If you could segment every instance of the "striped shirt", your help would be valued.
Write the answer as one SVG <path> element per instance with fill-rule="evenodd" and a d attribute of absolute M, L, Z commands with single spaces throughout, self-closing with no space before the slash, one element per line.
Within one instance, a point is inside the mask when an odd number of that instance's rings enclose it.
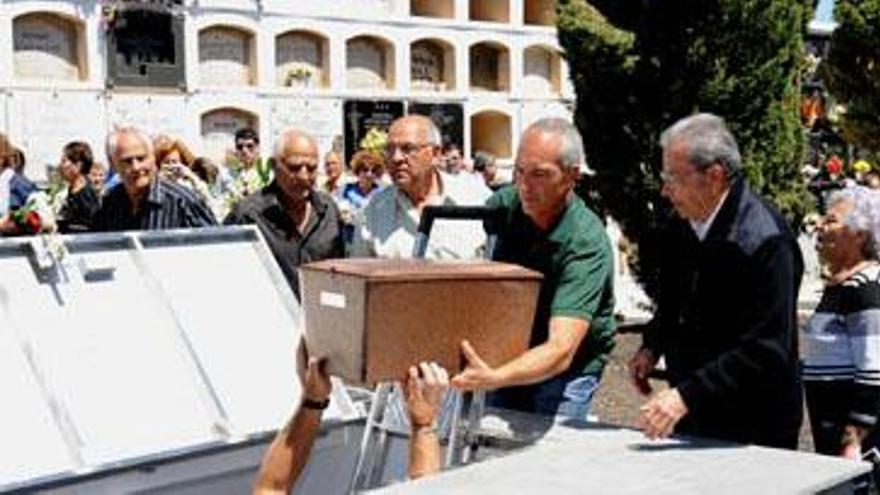
<path fill-rule="evenodd" d="M 95 231 L 150 230 L 156 230 L 180 228 L 191 228 L 218 225 L 216 219 L 208 206 L 203 203 L 191 190 L 157 177 L 152 183 L 144 206 L 136 214 L 133 211 L 129 196 L 121 183 L 107 193 L 95 220 Z"/>
<path fill-rule="evenodd" d="M 842 283 L 826 287 L 816 311 L 806 324 L 804 331 L 804 353 L 803 374 L 805 381 L 840 382 L 848 387 L 854 385 L 856 395 L 853 399 L 851 417 L 869 425 L 875 424 L 880 403 L 880 266 L 872 265 L 854 274 Z"/>

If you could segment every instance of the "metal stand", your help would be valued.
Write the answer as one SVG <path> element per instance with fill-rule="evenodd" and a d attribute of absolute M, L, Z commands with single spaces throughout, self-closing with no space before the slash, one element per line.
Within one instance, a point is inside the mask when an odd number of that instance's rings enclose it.
<path fill-rule="evenodd" d="M 359 490 L 368 488 L 378 482 L 384 467 L 385 450 L 387 443 L 387 430 L 382 427 L 390 397 L 393 391 L 394 384 L 390 382 L 385 382 L 377 385 L 367 418 L 357 458 L 356 467 L 351 482 L 349 492 L 354 493 Z M 379 438 L 373 437 L 375 432 Z"/>

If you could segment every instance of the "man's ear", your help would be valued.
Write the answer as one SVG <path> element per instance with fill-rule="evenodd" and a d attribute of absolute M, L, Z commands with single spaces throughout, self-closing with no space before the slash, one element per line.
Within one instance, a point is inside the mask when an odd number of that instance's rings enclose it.
<path fill-rule="evenodd" d="M 572 185 L 576 185 L 580 177 L 580 166 L 578 165 L 567 168 L 566 172 L 572 184 Z"/>

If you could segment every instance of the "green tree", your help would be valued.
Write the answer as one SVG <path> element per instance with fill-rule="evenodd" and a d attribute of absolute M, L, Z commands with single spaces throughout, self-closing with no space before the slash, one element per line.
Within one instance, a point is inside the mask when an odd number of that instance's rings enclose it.
<path fill-rule="evenodd" d="M 659 196 L 661 157 L 658 141 L 661 131 L 680 118 L 698 111 L 711 112 L 724 117 L 738 140 L 751 186 L 773 199 L 788 218 L 797 222 L 808 209 L 809 199 L 799 175 L 805 143 L 798 115 L 800 69 L 803 58 L 803 36 L 813 0 L 559 0 L 558 5 L 558 30 L 578 99 L 574 118 L 584 137 L 587 160 L 598 173 L 594 179 L 601 206 L 619 222 L 625 234 L 638 245 L 637 273 L 649 294 L 655 294 L 657 229 L 669 213 L 668 203 Z"/>
<path fill-rule="evenodd" d="M 835 9 L 835 17 L 839 24 L 832 35 L 830 51 L 820 67 L 820 74 L 828 89 L 838 102 L 844 105 L 846 110 L 841 120 L 843 136 L 848 142 L 876 153 L 880 152 L 880 0 L 838 0 Z"/>

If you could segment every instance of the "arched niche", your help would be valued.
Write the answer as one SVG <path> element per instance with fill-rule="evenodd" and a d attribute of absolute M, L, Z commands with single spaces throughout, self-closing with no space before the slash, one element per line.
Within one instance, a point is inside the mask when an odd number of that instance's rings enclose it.
<path fill-rule="evenodd" d="M 220 163 L 227 163 L 227 157 L 233 152 L 235 142 L 234 137 L 236 131 L 245 127 L 249 127 L 259 132 L 259 119 L 257 115 L 249 111 L 233 107 L 222 107 L 202 113 L 200 127 L 200 133 L 202 140 L 202 149 L 204 154 Z"/>
<path fill-rule="evenodd" d="M 411 89 L 418 91 L 450 91 L 455 89 L 456 85 L 455 62 L 455 49 L 451 44 L 441 40 L 433 39 L 422 39 L 412 43 L 410 49 L 410 73 Z"/>
<path fill-rule="evenodd" d="M 53 13 L 43 12 L 34 12 L 21 15 L 13 19 L 13 73 L 15 78 L 27 80 L 78 81 L 87 79 L 85 40 L 83 22 Z"/>
<path fill-rule="evenodd" d="M 185 88 L 184 16 L 180 9 L 170 8 L 166 5 L 126 2 L 119 4 L 112 21 L 108 23 L 106 34 L 107 60 L 107 87 L 148 87 Z"/>
<path fill-rule="evenodd" d="M 560 93 L 561 85 L 561 57 L 557 51 L 541 46 L 531 46 L 524 51 L 523 62 L 523 91 L 525 96 L 556 95 Z"/>
<path fill-rule="evenodd" d="M 510 9 L 509 0 L 469 0 L 469 19 L 472 21 L 483 21 L 503 23 L 510 23 Z"/>
<path fill-rule="evenodd" d="M 254 37 L 252 33 L 237 27 L 222 25 L 216 25 L 200 29 L 198 38 L 199 52 L 199 81 L 202 86 L 247 86 L 256 84 L 256 62 Z"/>
<path fill-rule="evenodd" d="M 310 31 L 291 30 L 276 37 L 276 85 L 283 87 L 316 88 L 326 88 L 330 87 L 329 68 L 329 42 L 326 37 Z"/>
<path fill-rule="evenodd" d="M 470 76 L 470 88 L 474 91 L 510 91 L 510 58 L 509 51 L 503 44 L 492 42 L 481 42 L 470 47 L 469 54 Z"/>
<path fill-rule="evenodd" d="M 451 19 L 455 17 L 455 0 L 410 0 L 410 15 L 415 16 L 443 18 Z"/>
<path fill-rule="evenodd" d="M 372 36 L 358 36 L 346 41 L 346 88 L 351 89 L 393 89 L 395 84 L 394 47 L 388 40 Z"/>
<path fill-rule="evenodd" d="M 512 126 L 510 116 L 501 112 L 489 110 L 472 114 L 470 127 L 471 141 L 471 149 L 489 152 L 501 159 L 508 159 L 512 157 Z"/>
<path fill-rule="evenodd" d="M 549 26 L 555 26 L 556 20 L 556 0 L 525 0 L 524 11 L 524 22 L 526 25 Z"/>

